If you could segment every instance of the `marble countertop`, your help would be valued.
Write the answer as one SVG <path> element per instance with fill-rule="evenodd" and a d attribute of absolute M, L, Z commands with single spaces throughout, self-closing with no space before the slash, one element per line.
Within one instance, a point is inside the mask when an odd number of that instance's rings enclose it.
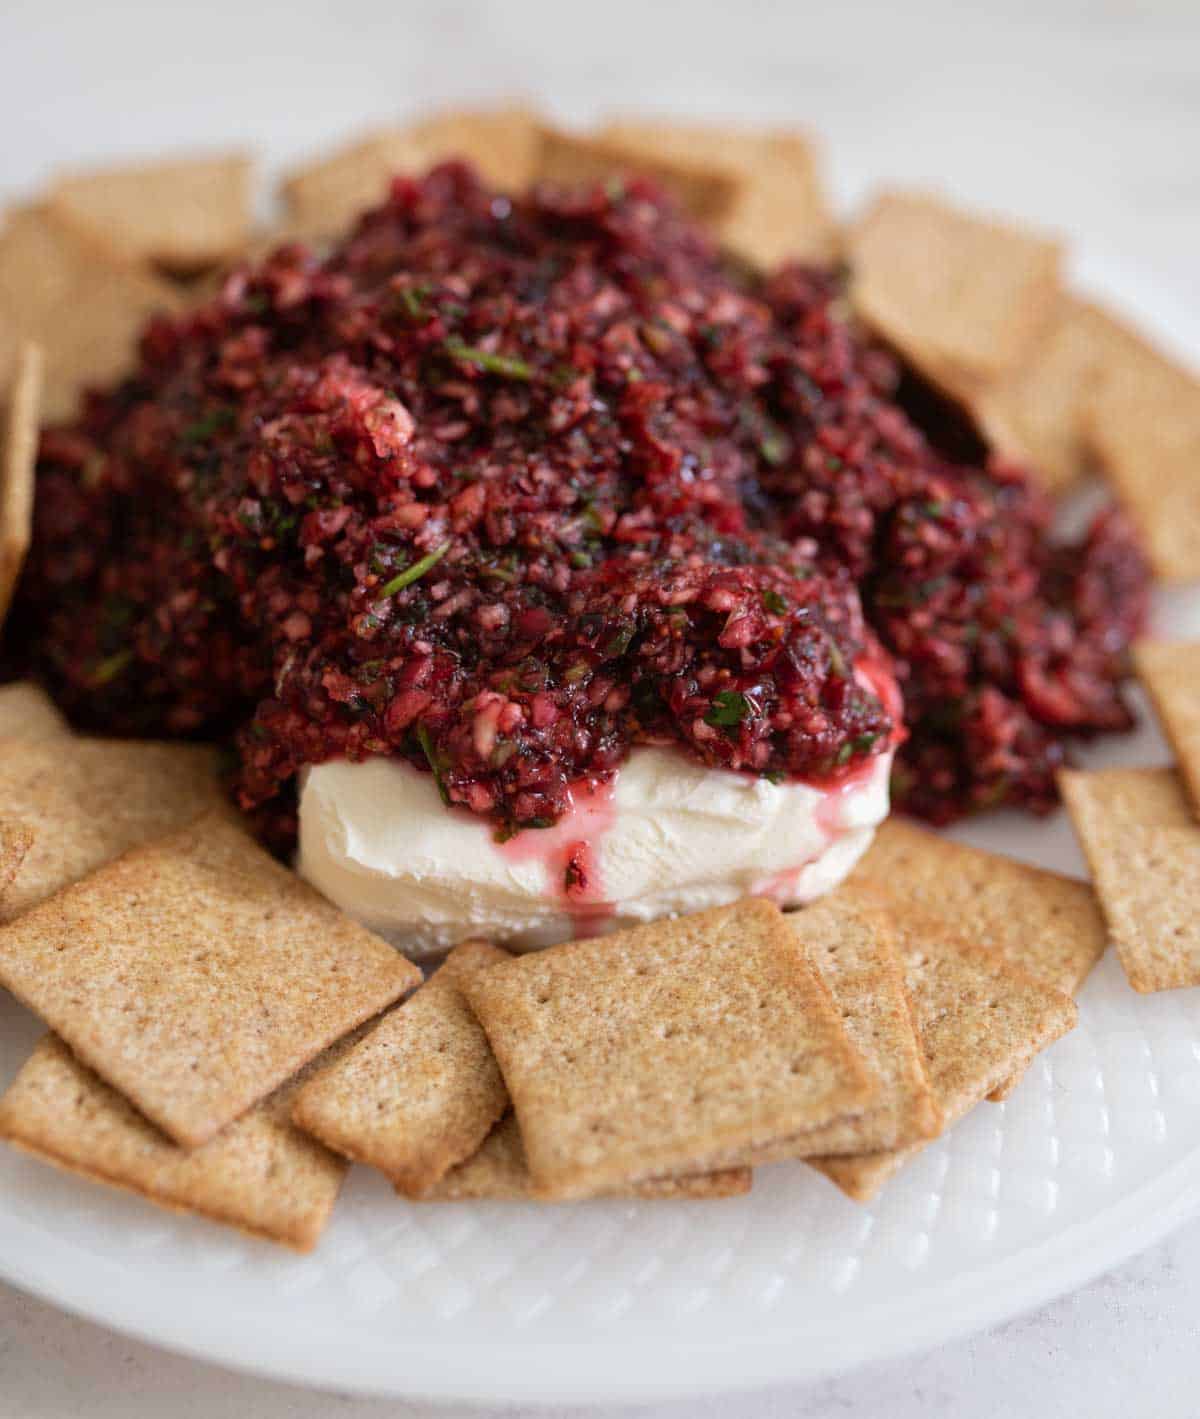
<path fill-rule="evenodd" d="M 190 23 L 183 7 L 119 0 L 106 5 L 12 0 L 1 9 L 0 194 L 11 199 L 32 191 L 50 166 L 190 146 L 253 145 L 275 167 L 395 113 L 437 101 L 527 94 L 566 120 L 618 107 L 803 122 L 823 135 L 833 187 L 843 198 L 878 180 L 935 183 L 967 199 L 1041 224 L 1146 269 L 1183 298 L 1195 298 L 1200 219 L 1200 7 L 1192 0 L 1044 0 L 1037 6 L 1010 0 L 972 8 L 952 0 L 847 0 L 839 5 L 614 0 L 585 10 L 547 0 L 342 0 L 335 6 L 313 0 L 209 0 Z M 1143 1256 L 1056 1304 L 983 1335 L 806 1389 L 640 1411 L 674 1419 L 806 1419 L 810 1416 L 985 1419 L 1082 1413 L 1100 1419 L 1152 1410 L 1158 1419 L 1195 1414 L 1200 1364 L 1200 1221 Z M 428 1407 L 318 1395 L 238 1376 L 133 1343 L 0 1286 L 0 1415 L 5 1419 L 188 1419 L 222 1413 L 268 1419 L 395 1419 L 432 1413 Z"/>

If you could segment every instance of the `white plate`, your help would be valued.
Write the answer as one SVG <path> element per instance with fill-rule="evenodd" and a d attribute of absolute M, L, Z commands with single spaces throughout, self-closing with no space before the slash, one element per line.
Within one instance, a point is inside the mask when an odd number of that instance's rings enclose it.
<path fill-rule="evenodd" d="M 798 1163 L 760 1171 L 750 1197 L 715 1204 L 595 1203 L 563 1207 L 403 1204 L 369 1171 L 355 1168 L 325 1239 L 312 1258 L 297 1259 L 203 1223 L 164 1214 L 136 1200 L 70 1179 L 7 1150 L 0 1153 L 0 1275 L 69 1309 L 148 1340 L 225 1364 L 341 1390 L 430 1398 L 618 1402 L 797 1381 L 938 1342 L 1037 1305 L 1145 1247 L 1200 1207 L 1200 1034 L 1197 992 L 1137 997 L 1110 956 L 1085 986 L 1079 1028 L 1039 1059 L 1007 1104 L 983 1106 L 916 1160 L 870 1207 L 856 1206 Z M 1144 279 L 1099 261 L 1080 271 L 1183 351 L 1200 352 L 1200 323 Z M 965 838 L 1060 869 L 1079 870 L 1078 856 L 1062 816 L 1045 824 L 1007 815 L 961 832 Z M 7 1000 L 0 1002 L 0 1084 L 12 1076 L 38 1035 L 37 1024 Z M 1162 763 L 1163 743 L 1149 726 L 1132 739 L 1107 742 L 1093 758 L 1100 762 Z M 1200 592 L 1187 592 L 1162 607 L 1162 629 L 1200 634 Z"/>

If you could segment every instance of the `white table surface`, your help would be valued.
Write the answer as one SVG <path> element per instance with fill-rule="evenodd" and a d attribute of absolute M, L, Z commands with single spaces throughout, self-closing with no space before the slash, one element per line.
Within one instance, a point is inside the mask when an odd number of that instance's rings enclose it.
<path fill-rule="evenodd" d="M 787 0 L 615 0 L 585 7 L 545 0 L 471 4 L 464 0 L 211 0 L 196 7 L 124 0 L 4 0 L 0 7 L 0 195 L 28 195 L 51 166 L 186 146 L 253 145 L 274 168 L 364 126 L 429 102 L 526 94 L 563 118 L 585 119 L 609 106 L 804 122 L 824 135 L 833 187 L 843 194 L 872 179 L 935 182 L 970 200 L 1050 226 L 1148 269 L 1183 298 L 1200 302 L 1200 4 L 1193 0 L 993 0 L 985 7 L 958 0 L 804 3 Z M 1200 1220 L 1144 1256 L 1044 1310 L 972 1339 L 807 1389 L 641 1411 L 681 1419 L 759 1419 L 1056 1416 L 1194 1416 L 1200 1409 Z M 428 1407 L 320 1395 L 238 1376 L 131 1342 L 0 1287 L 0 1419 L 184 1419 L 250 1415 L 258 1419 L 389 1419 L 433 1413 Z M 513 1419 L 526 1412 L 503 1407 L 491 1413 Z"/>

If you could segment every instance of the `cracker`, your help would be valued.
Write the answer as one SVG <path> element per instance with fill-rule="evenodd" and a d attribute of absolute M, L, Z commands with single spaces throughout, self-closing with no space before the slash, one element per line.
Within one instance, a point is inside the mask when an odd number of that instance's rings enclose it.
<path fill-rule="evenodd" d="M 0 687 L 0 738 L 41 739 L 69 737 L 70 731 L 66 720 L 50 698 L 41 687 L 31 682 L 14 682 Z"/>
<path fill-rule="evenodd" d="M 120 258 L 140 263 L 153 262 L 178 272 L 192 272 L 229 258 L 245 241 L 250 230 L 252 161 L 243 154 L 224 154 L 94 170 L 60 176 L 47 196 L 47 205 L 65 223 L 88 238 L 100 242 Z"/>
<path fill-rule="evenodd" d="M 894 897 L 901 910 L 916 909 L 953 930 L 974 945 L 992 951 L 1010 965 L 1070 996 L 1076 991 L 1103 954 L 1108 939 L 1102 913 L 1089 884 L 951 840 L 942 835 L 894 817 L 883 824 L 850 880 L 882 888 Z"/>
<path fill-rule="evenodd" d="M 1056 242 L 959 210 L 931 194 L 889 191 L 881 193 L 848 233 L 852 302 L 860 317 L 932 381 L 957 396 L 963 381 L 994 380 L 1017 368 L 1052 321 L 1059 296 L 1060 247 Z"/>
<path fill-rule="evenodd" d="M 1113 769 L 1095 772 L 1062 771 L 1058 780 L 1076 833 L 1091 870 L 1117 953 L 1132 987 L 1142 993 L 1200 984 L 1200 827 L 1195 822 L 1181 779 L 1171 769 Z"/>
<path fill-rule="evenodd" d="M 1141 533 L 1154 570 L 1164 579 L 1185 581 L 1200 578 L 1200 376 L 1170 361 L 1131 333 L 1127 334 L 1122 356 L 1107 361 L 1085 412 L 1085 434 L 1089 452 Z"/>
<path fill-rule="evenodd" d="M 439 970 L 410 999 L 383 1019 L 345 1058 L 312 1079 L 296 1098 L 293 1116 L 296 1122 L 336 1151 L 383 1171 L 404 1194 L 420 1195 L 432 1187 L 455 1165 L 475 1154 L 508 1104 L 507 1091 L 488 1042 L 459 988 L 463 979 L 509 958 L 507 953 L 480 941 L 456 947 Z"/>
<path fill-rule="evenodd" d="M 996 953 L 969 944 L 939 922 L 895 901 L 892 914 L 918 1034 L 934 1099 L 948 1127 L 1009 1079 L 1023 1071 L 1035 1055 L 1074 1026 L 1078 1014 L 1072 999 L 1008 966 Z M 806 1160 L 855 1200 L 866 1201 L 926 1144 L 922 1142 L 893 1150 L 850 1157 L 830 1157 Z"/>
<path fill-rule="evenodd" d="M 0 909 L 0 922 L 6 922 L 135 845 L 181 827 L 201 812 L 224 803 L 216 751 L 202 746 L 68 737 L 33 741 L 23 738 L 0 739 L 0 804 L 5 814 L 29 825 L 36 839 Z"/>
<path fill-rule="evenodd" d="M 691 217 L 718 230 L 734 213 L 741 179 L 731 171 L 714 165 L 709 155 L 688 151 L 656 151 L 650 146 L 544 128 L 537 165 L 537 178 L 553 184 L 570 185 L 615 181 L 637 175 L 649 177 L 659 184 Z"/>
<path fill-rule="evenodd" d="M 206 1142 L 337 1039 L 420 983 L 420 972 L 392 948 L 349 919 L 255 844 L 225 812 L 214 810 L 173 835 L 134 849 L 0 929 L 0 981 L 60 1035 L 77 1056 L 177 1142 L 194 1147 Z"/>
<path fill-rule="evenodd" d="M 155 312 L 179 310 L 184 297 L 169 283 L 112 254 L 102 245 L 79 234 L 46 208 L 34 207 L 11 213 L 0 235 L 0 387 L 9 379 L 20 345 L 31 341 L 41 346 L 45 355 L 45 382 L 41 412 L 42 422 L 53 422 L 71 416 L 83 387 L 106 383 L 126 372 L 132 362 L 137 337 L 147 318 Z"/>
<path fill-rule="evenodd" d="M 1189 793 L 1194 813 L 1200 814 L 1200 642 L 1141 641 L 1133 646 L 1133 659 L 1140 680 L 1146 689 L 1176 757 L 1177 768 Z"/>
<path fill-rule="evenodd" d="M 860 891 L 845 887 L 786 919 L 828 989 L 852 1043 L 878 1083 L 875 1099 L 859 1114 L 747 1152 L 728 1160 L 755 1166 L 804 1156 L 874 1152 L 937 1136 L 942 1120 L 932 1095 L 917 1037 L 891 919 Z"/>
<path fill-rule="evenodd" d="M 0 624 L 6 616 L 31 542 L 41 395 L 44 373 L 44 358 L 40 346 L 26 343 L 19 351 L 12 386 L 8 393 L 0 465 Z"/>
<path fill-rule="evenodd" d="M 538 141 L 536 123 L 530 112 L 515 105 L 486 110 L 436 114 L 408 127 L 376 131 L 293 173 L 283 182 L 282 195 L 291 223 L 303 231 L 320 234 L 339 231 L 365 210 L 385 200 L 390 180 L 399 173 L 418 174 L 448 158 L 461 158 L 473 163 L 485 180 L 509 192 L 523 189 L 532 178 Z"/>
<path fill-rule="evenodd" d="M 717 225 L 721 242 L 756 265 L 770 269 L 788 258 L 821 264 L 832 260 L 837 251 L 837 226 L 822 188 L 816 152 L 810 136 L 788 129 L 758 131 L 711 125 L 625 119 L 604 124 L 597 135 L 601 142 L 613 142 L 632 155 L 688 164 L 727 175 L 735 191 L 730 209 Z"/>
<path fill-rule="evenodd" d="M 994 449 L 1028 468 L 1042 486 L 1057 493 L 1076 483 L 1086 472 L 1085 414 L 1091 392 L 1119 338 L 1117 325 L 1101 308 L 1065 295 L 1060 301 L 1052 323 L 1022 363 L 1002 377 L 977 389 L 966 387 L 958 391 Z"/>
<path fill-rule="evenodd" d="M 190 1151 L 178 1147 L 145 1120 L 125 1099 L 79 1062 L 52 1033 L 41 1041 L 0 1101 L 0 1137 L 43 1161 L 92 1180 L 128 1190 L 170 1210 L 196 1214 L 301 1251 L 311 1251 L 326 1224 L 342 1181 L 347 1164 L 289 1123 L 288 1106 L 298 1081 L 292 1081 L 204 1146 Z"/>
<path fill-rule="evenodd" d="M 27 825 L 8 819 L 0 819 L 0 901 L 6 895 L 34 840 L 34 834 Z"/>
<path fill-rule="evenodd" d="M 504 963 L 466 983 L 465 991 L 492 1045 L 511 1095 L 535 1184 L 549 1198 L 582 1197 L 640 1180 L 703 1171 L 708 1158 L 798 1133 L 867 1106 L 876 1087 L 851 1046 L 819 981 L 776 907 L 765 901 L 748 899 L 731 906 L 571 944 Z"/>
<path fill-rule="evenodd" d="M 433 1188 L 422 1196 L 422 1200 L 437 1201 L 494 1200 L 503 1201 L 542 1201 L 530 1175 L 516 1118 L 510 1111 L 491 1132 L 477 1153 L 453 1169 Z M 747 1168 L 732 1168 L 716 1172 L 683 1177 L 645 1180 L 599 1196 L 634 1198 L 642 1200 L 704 1200 L 743 1195 L 751 1190 L 753 1173 Z"/>

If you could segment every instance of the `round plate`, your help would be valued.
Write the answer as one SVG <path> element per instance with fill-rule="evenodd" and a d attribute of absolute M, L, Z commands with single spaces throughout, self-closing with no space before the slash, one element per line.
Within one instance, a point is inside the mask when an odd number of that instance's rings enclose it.
<path fill-rule="evenodd" d="M 911 1164 L 871 1206 L 857 1206 L 800 1163 L 763 1169 L 750 1196 L 714 1204 L 600 1202 L 568 1206 L 404 1204 L 374 1173 L 355 1168 L 319 1251 L 303 1259 L 56 1173 L 11 1151 L 0 1152 L 0 1276 L 94 1320 L 205 1359 L 340 1390 L 447 1399 L 619 1402 L 796 1381 L 938 1342 L 1044 1302 L 1153 1242 L 1200 1206 L 1200 1045 L 1193 992 L 1136 996 L 1110 955 L 1083 989 L 1079 1027 L 1038 1059 L 1008 1102 L 983 1105 Z M 1078 273 L 1180 349 L 1200 352 L 1200 323 L 1140 277 L 1098 260 Z M 1002 815 L 959 832 L 972 841 L 1065 871 L 1081 865 L 1066 823 Z M 0 1084 L 11 1078 L 38 1035 L 38 1025 L 7 999 L 0 1003 Z M 1091 756 L 1095 762 L 1157 763 L 1168 757 L 1153 727 L 1107 743 Z M 1200 592 L 1182 592 L 1160 606 L 1161 629 L 1200 635 Z"/>

